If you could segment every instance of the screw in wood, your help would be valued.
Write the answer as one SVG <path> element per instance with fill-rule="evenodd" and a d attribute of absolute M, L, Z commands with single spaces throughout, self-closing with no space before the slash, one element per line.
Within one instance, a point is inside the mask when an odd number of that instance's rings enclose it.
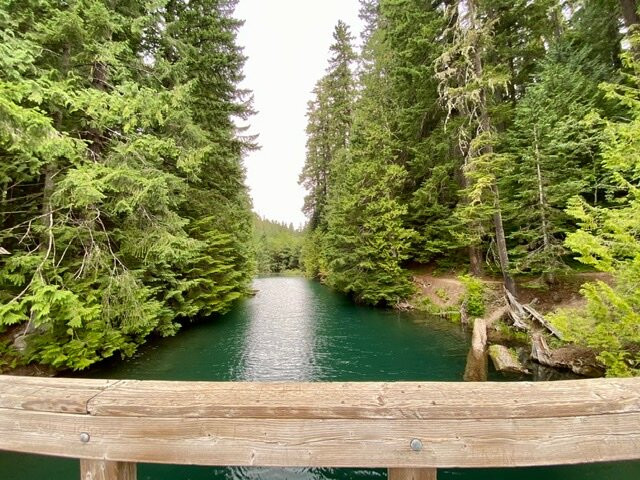
<path fill-rule="evenodd" d="M 90 440 L 90 434 L 86 432 L 81 432 L 79 437 L 81 442 L 84 443 L 88 443 Z"/>
<path fill-rule="evenodd" d="M 421 451 L 423 447 L 422 441 L 418 439 L 412 439 L 410 443 L 410 446 L 413 451 Z"/>

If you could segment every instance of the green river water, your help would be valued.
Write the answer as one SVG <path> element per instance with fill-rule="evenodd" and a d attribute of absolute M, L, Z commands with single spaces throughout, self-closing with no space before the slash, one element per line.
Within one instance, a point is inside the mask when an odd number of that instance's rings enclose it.
<path fill-rule="evenodd" d="M 421 380 L 462 381 L 469 337 L 456 326 L 442 320 L 357 306 L 345 298 L 316 283 L 301 278 L 269 277 L 256 279 L 254 287 L 259 291 L 255 297 L 242 301 L 228 314 L 220 318 L 186 327 L 175 337 L 153 341 L 142 349 L 136 357 L 125 362 L 111 361 L 91 370 L 86 376 L 98 378 L 148 379 L 160 380 L 259 381 L 287 380 L 296 381 L 409 381 Z M 154 480 L 363 479 L 386 478 L 386 470 L 220 468 L 140 464 L 138 468 L 138 480 Z M 580 479 L 615 480 L 640 480 L 640 461 L 622 463 L 518 469 L 440 470 L 438 479 L 527 480 L 576 480 Z M 79 478 L 78 461 L 0 452 L 0 480 L 75 480 Z"/>

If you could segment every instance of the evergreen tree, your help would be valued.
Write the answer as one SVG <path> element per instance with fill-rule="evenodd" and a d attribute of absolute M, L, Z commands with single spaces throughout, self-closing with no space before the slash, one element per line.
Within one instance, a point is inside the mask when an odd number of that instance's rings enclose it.
<path fill-rule="evenodd" d="M 334 42 L 330 47 L 330 57 L 326 75 L 318 82 L 314 91 L 315 99 L 309 103 L 307 133 L 307 157 L 299 181 L 309 192 L 305 200 L 304 210 L 310 220 L 311 227 L 323 229 L 327 226 L 324 216 L 331 176 L 332 164 L 339 153 L 348 147 L 355 88 L 352 70 L 355 54 L 352 43 L 353 39 L 346 24 L 340 20 L 335 28 L 333 35 Z"/>
<path fill-rule="evenodd" d="M 171 334 L 178 328 L 175 318 L 225 310 L 246 288 L 252 266 L 249 202 L 243 183 L 241 156 L 245 142 L 237 138 L 231 116 L 249 113 L 248 105 L 236 99 L 243 58 L 234 43 L 238 23 L 230 17 L 234 2 L 167 2 L 166 8 L 136 0 L 121 1 L 81 0 L 72 2 L 5 1 L 0 8 L 4 70 L 0 75 L 0 121 L 3 125 L 0 141 L 2 200 L 2 246 L 9 252 L 0 268 L 0 328 L 13 327 L 23 358 L 64 368 L 83 368 L 118 351 L 129 356 L 150 333 Z"/>
<path fill-rule="evenodd" d="M 505 149 L 510 149 L 513 155 L 501 177 L 501 190 L 506 193 L 505 204 L 507 222 L 514 227 L 509 235 L 513 247 L 511 251 L 517 270 L 523 272 L 541 272 L 552 282 L 555 272 L 565 268 L 564 259 L 566 252 L 562 244 L 566 233 L 575 227 L 564 211 L 569 199 L 577 194 L 591 197 L 597 203 L 602 197 L 601 187 L 602 179 L 599 164 L 598 147 L 601 125 L 589 119 L 593 112 L 603 107 L 603 99 L 597 86 L 607 67 L 595 61 L 590 48 L 579 49 L 574 45 L 558 46 L 549 52 L 534 80 L 516 107 L 514 123 L 506 139 Z"/>
<path fill-rule="evenodd" d="M 330 48 L 330 57 L 326 74 L 318 82 L 314 91 L 314 99 L 309 103 L 307 115 L 307 153 L 304 166 L 298 182 L 307 189 L 303 210 L 309 219 L 308 231 L 302 250 L 302 261 L 308 274 L 313 277 L 326 275 L 326 265 L 322 253 L 324 241 L 323 236 L 327 228 L 326 207 L 334 179 L 334 167 L 336 160 L 348 147 L 355 93 L 355 84 L 352 71 L 355 54 L 352 44 L 353 39 L 346 24 L 340 20 L 335 28 L 333 35 L 334 42 Z"/>
<path fill-rule="evenodd" d="M 568 213 L 577 219 L 580 228 L 567 236 L 566 244 L 578 257 L 581 262 L 613 275 L 615 282 L 612 286 L 602 281 L 586 284 L 582 291 L 587 301 L 586 309 L 579 311 L 561 311 L 551 319 L 567 334 L 568 339 L 595 347 L 600 353 L 600 359 L 608 369 L 607 374 L 615 376 L 640 375 L 640 367 L 640 271 L 640 151 L 637 140 L 640 134 L 640 65 L 628 55 L 627 59 L 633 73 L 626 76 L 625 84 L 607 84 L 603 87 L 609 97 L 620 102 L 629 112 L 624 120 L 608 121 L 605 127 L 602 156 L 604 169 L 611 173 L 614 184 L 609 192 L 610 206 L 593 206 L 582 197 L 574 197 L 569 205 Z"/>
<path fill-rule="evenodd" d="M 469 226 L 470 262 L 473 273 L 480 273 L 479 243 L 484 233 L 484 219 L 492 218 L 498 262 L 503 276 L 505 288 L 515 295 L 515 283 L 511 275 L 498 187 L 496 176 L 504 158 L 495 151 L 496 137 L 490 109 L 491 92 L 504 87 L 508 81 L 507 74 L 498 67 L 487 63 L 494 49 L 491 40 L 494 19 L 482 14 L 476 0 L 460 0 L 449 7 L 450 28 L 448 34 L 452 40 L 439 59 L 437 76 L 440 80 L 440 94 L 449 114 L 457 112 L 463 119 L 458 136 L 464 159 L 463 173 L 466 202 L 458 211 L 460 218 Z"/>
<path fill-rule="evenodd" d="M 386 78 L 375 62 L 363 76 L 365 91 L 356 106 L 350 148 L 342 153 L 335 163 L 335 180 L 329 195 L 328 212 L 328 226 L 325 242 L 327 265 L 327 283 L 337 289 L 352 295 L 359 301 L 371 304 L 395 304 L 410 294 L 412 290 L 402 263 L 407 260 L 413 232 L 404 226 L 403 219 L 408 209 L 400 202 L 398 197 L 407 175 L 405 168 L 395 162 L 396 144 L 392 135 L 386 110 L 379 100 L 384 97 Z"/>

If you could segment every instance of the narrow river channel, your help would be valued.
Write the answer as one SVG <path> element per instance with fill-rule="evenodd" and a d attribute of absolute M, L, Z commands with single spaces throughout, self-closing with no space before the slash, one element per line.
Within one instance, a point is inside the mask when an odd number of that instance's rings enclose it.
<path fill-rule="evenodd" d="M 349 300 L 316 283 L 301 278 L 271 277 L 256 279 L 257 296 L 240 302 L 229 314 L 215 320 L 186 327 L 178 336 L 154 341 L 140 351 L 136 357 L 126 362 L 112 361 L 91 370 L 86 376 L 99 378 L 152 379 L 156 380 L 265 381 L 281 380 L 302 381 L 411 381 L 422 380 L 461 381 L 468 347 L 468 335 L 447 321 L 353 305 Z M 386 478 L 385 470 L 216 468 L 161 465 L 138 465 L 139 480 L 209 480 L 359 479 Z M 640 462 L 521 469 L 445 470 L 439 472 L 439 479 L 526 480 L 540 479 L 547 480 L 636 480 L 640 479 Z M 0 480 L 74 480 L 80 477 L 77 461 L 0 452 Z"/>

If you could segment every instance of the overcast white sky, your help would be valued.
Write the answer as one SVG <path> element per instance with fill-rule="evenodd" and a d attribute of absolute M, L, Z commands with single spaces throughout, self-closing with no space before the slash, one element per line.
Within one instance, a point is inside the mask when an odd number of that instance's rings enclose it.
<path fill-rule="evenodd" d="M 248 58 L 244 71 L 246 78 L 242 86 L 254 91 L 256 114 L 251 120 L 251 132 L 259 134 L 260 150 L 249 154 L 245 160 L 247 176 L 255 211 L 267 218 L 301 225 L 306 221 L 301 209 L 305 192 L 297 182 L 305 157 L 305 145 L 306 107 L 315 83 L 325 72 L 333 29 L 339 19 L 350 25 L 353 34 L 358 42 L 362 23 L 358 18 L 358 0 L 240 0 L 235 16 L 246 21 L 239 33 L 238 40 Z"/>

